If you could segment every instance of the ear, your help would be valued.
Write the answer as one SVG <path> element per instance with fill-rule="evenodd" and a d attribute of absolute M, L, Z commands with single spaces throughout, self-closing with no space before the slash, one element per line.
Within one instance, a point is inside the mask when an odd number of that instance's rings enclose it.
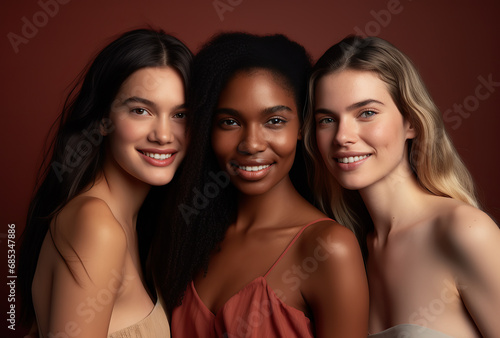
<path fill-rule="evenodd" d="M 298 132 L 297 139 L 297 140 L 301 140 L 303 139 L 303 135 L 302 128 L 300 128 Z"/>
<path fill-rule="evenodd" d="M 405 120 L 406 137 L 406 139 L 414 139 L 417 135 L 417 133 L 415 129 L 411 123 L 407 120 Z"/>
<path fill-rule="evenodd" d="M 102 136 L 107 136 L 108 134 L 109 129 L 107 123 L 106 119 L 103 118 L 100 122 L 99 125 L 99 131 Z"/>

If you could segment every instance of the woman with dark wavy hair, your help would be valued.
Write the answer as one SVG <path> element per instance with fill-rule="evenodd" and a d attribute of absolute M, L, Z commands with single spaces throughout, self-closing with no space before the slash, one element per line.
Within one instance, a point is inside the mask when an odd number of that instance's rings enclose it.
<path fill-rule="evenodd" d="M 106 46 L 93 61 L 68 98 L 59 121 L 59 127 L 40 177 L 41 183 L 30 205 L 27 223 L 22 240 L 19 277 L 21 284 L 23 318 L 26 325 L 34 325 L 41 337 L 77 336 L 82 337 L 169 337 L 169 325 L 161 303 L 155 300 L 147 288 L 141 266 L 136 225 L 140 209 L 153 186 L 163 186 L 171 181 L 186 152 L 185 120 L 185 99 L 192 56 L 189 50 L 179 40 L 160 31 L 141 29 L 128 32 Z"/>
<path fill-rule="evenodd" d="M 300 170 L 301 156 L 296 154 L 301 138 L 302 115 L 306 94 L 306 83 L 311 63 L 303 47 L 281 35 L 257 36 L 241 33 L 228 33 L 214 37 L 196 56 L 193 65 L 193 77 L 188 103 L 193 122 L 190 130 L 191 144 L 180 181 L 179 200 L 169 214 L 170 225 L 161 229 L 172 233 L 167 236 L 182 245 L 168 249 L 173 254 L 158 249 L 154 255 L 157 284 L 168 306 L 173 309 L 171 326 L 173 337 L 366 337 L 368 305 L 367 285 L 361 253 L 355 237 L 351 231 L 328 218 L 308 202 L 297 190 L 306 177 Z M 156 237 L 161 241 L 166 235 Z"/>
<path fill-rule="evenodd" d="M 500 307 L 500 230 L 490 217 L 479 209 L 472 180 L 446 132 L 440 111 L 434 103 L 415 67 L 408 57 L 387 41 L 376 37 L 348 37 L 326 51 L 314 67 L 310 81 L 310 106 L 305 121 L 305 144 L 314 165 L 313 185 L 316 197 L 325 213 L 354 230 L 367 250 L 367 272 L 370 290 L 370 313 L 369 328 L 374 337 L 500 337 L 498 314 Z"/>

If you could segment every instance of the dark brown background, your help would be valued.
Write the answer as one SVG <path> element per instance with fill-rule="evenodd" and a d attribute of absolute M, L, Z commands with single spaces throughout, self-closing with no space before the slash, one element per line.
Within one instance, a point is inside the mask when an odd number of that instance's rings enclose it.
<path fill-rule="evenodd" d="M 48 129 L 59 113 L 70 84 L 95 53 L 119 33 L 148 25 L 159 27 L 183 40 L 194 52 L 214 33 L 224 30 L 240 30 L 263 34 L 282 32 L 305 46 L 315 60 L 330 46 L 348 34 L 376 35 L 389 40 L 407 54 L 416 63 L 436 102 L 444 114 L 447 127 L 459 152 L 475 179 L 485 210 L 499 221 L 500 205 L 497 195 L 500 184 L 498 149 L 500 92 L 499 37 L 498 18 L 500 6 L 495 0 L 458 1 L 410 0 L 335 1 L 275 0 L 262 1 L 252 0 L 149 0 L 145 1 L 133 0 L 58 0 L 2 2 L 0 23 L 1 47 L 1 127 L 0 140 L 2 149 L 1 192 L 0 256 L 7 257 L 7 225 L 15 222 L 18 238 L 22 231 L 37 169 L 41 162 L 43 145 Z M 0 319 L 0 335 L 10 337 L 23 336 L 19 328 L 14 332 L 7 330 L 5 317 L 8 310 L 6 281 L 6 257 L 0 269 Z M 26 40 L 15 48 L 9 38 L 15 35 Z M 487 89 L 481 82 L 490 79 L 497 84 Z M 453 111 L 459 105 L 464 106 L 462 114 Z M 226 8 L 218 14 L 215 5 Z M 33 23 L 36 30 L 26 28 Z"/>

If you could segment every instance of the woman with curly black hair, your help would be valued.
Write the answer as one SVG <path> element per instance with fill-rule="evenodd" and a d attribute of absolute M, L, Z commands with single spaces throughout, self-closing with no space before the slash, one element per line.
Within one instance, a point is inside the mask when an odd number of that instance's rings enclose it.
<path fill-rule="evenodd" d="M 355 236 L 351 231 L 328 218 L 309 203 L 297 190 L 305 179 L 301 166 L 302 158 L 296 154 L 301 138 L 302 115 L 306 94 L 306 83 L 311 63 L 303 47 L 281 35 L 257 36 L 241 33 L 227 33 L 215 37 L 195 56 L 191 91 L 187 98 L 193 121 L 190 131 L 191 142 L 185 170 L 180 178 L 182 189 L 169 217 L 174 223 L 162 228 L 181 245 L 170 248 L 170 260 L 163 260 L 160 250 L 156 251 L 155 280 L 168 306 L 172 309 L 172 336 L 177 337 L 313 337 L 366 337 L 368 305 L 367 285 L 361 253 Z"/>

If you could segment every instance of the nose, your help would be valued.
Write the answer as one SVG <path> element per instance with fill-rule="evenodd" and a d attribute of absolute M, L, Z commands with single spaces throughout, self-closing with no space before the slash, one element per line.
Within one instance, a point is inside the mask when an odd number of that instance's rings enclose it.
<path fill-rule="evenodd" d="M 338 145 L 343 146 L 347 146 L 347 145 L 356 143 L 357 139 L 357 127 L 355 122 L 348 119 L 341 119 L 337 125 L 337 129 L 335 135 L 335 141 Z"/>
<path fill-rule="evenodd" d="M 241 153 L 245 154 L 249 154 L 251 155 L 266 150 L 267 146 L 267 142 L 264 137 L 263 133 L 259 125 L 255 125 L 253 126 L 248 126 L 244 128 L 243 134 L 237 150 Z"/>
<path fill-rule="evenodd" d="M 162 145 L 173 142 L 174 136 L 172 130 L 171 122 L 168 114 L 160 114 L 158 118 L 153 121 L 153 125 L 150 132 L 148 136 L 148 140 Z"/>

